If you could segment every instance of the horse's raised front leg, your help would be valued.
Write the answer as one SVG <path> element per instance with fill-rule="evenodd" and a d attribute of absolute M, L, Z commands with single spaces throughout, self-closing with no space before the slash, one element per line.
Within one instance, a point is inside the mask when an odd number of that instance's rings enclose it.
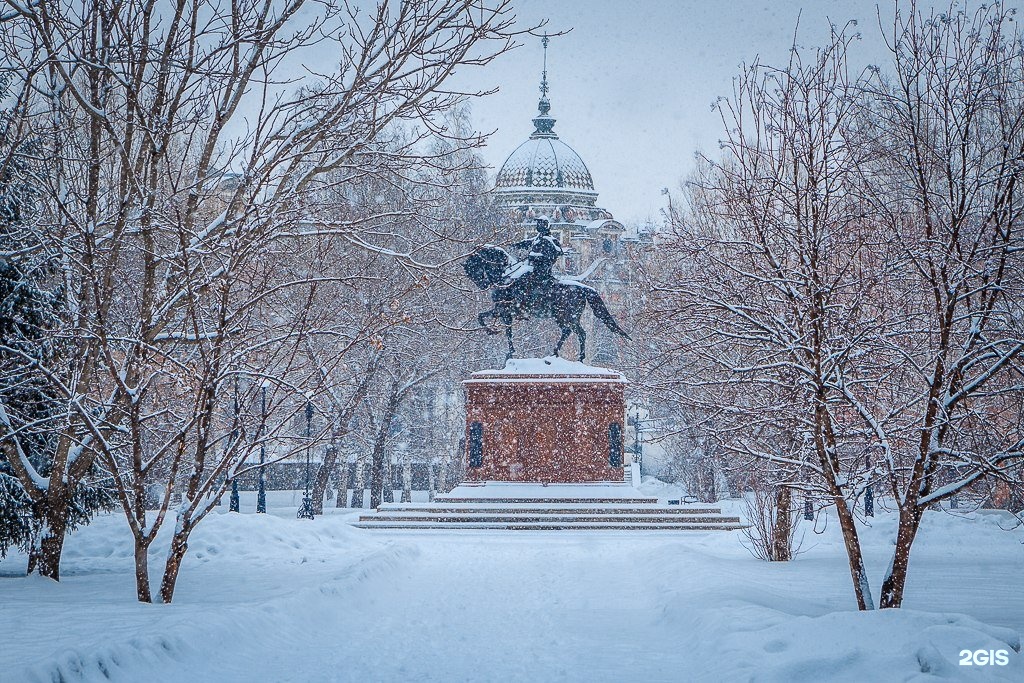
<path fill-rule="evenodd" d="M 497 334 L 498 332 L 486 324 L 486 319 L 490 317 L 497 317 L 493 308 L 492 310 L 483 312 L 478 315 L 478 321 L 481 327 L 483 327 L 489 335 Z"/>

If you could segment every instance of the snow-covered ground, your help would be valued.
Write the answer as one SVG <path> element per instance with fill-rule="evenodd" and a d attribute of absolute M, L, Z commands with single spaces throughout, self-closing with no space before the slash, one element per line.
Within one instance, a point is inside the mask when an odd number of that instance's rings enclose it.
<path fill-rule="evenodd" d="M 803 554 L 792 563 L 766 564 L 748 555 L 733 532 L 441 532 L 417 533 L 356 530 L 346 524 L 353 512 L 332 509 L 313 522 L 294 519 L 295 495 L 275 493 L 269 515 L 253 515 L 252 494 L 243 494 L 243 514 L 215 513 L 195 532 L 172 606 L 135 603 L 130 540 L 119 515 L 104 516 L 68 539 L 61 584 L 20 576 L 25 557 L 12 556 L 0 564 L 0 681 L 354 681 L 809 681 L 1024 680 L 1024 658 L 1016 652 L 1024 625 L 1024 531 L 1001 531 L 1013 519 L 1002 514 L 928 515 L 915 549 L 904 610 L 857 614 L 835 520 L 819 522 L 819 535 L 807 528 Z M 875 593 L 894 538 L 895 519 L 882 514 L 864 534 Z M 1006 666 L 959 666 L 961 650 L 1008 650 Z M 161 568 L 164 547 L 153 548 L 153 573 Z M 644 493 L 673 495 L 646 484 Z M 738 504 L 726 502 L 723 512 L 739 512 Z"/>

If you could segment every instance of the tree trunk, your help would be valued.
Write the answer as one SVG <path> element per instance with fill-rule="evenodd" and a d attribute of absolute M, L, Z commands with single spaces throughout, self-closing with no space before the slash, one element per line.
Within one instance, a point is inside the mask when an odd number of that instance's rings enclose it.
<path fill-rule="evenodd" d="M 382 427 L 376 439 L 371 457 L 370 470 L 370 507 L 374 509 L 378 507 L 382 501 L 382 496 L 385 485 L 385 463 L 384 444 L 386 440 L 387 432 Z"/>
<path fill-rule="evenodd" d="M 390 503 L 394 503 L 394 467 L 389 453 L 385 458 L 385 463 L 384 486 L 381 490 L 383 502 Z"/>
<path fill-rule="evenodd" d="M 403 485 L 401 497 L 401 503 L 411 503 L 412 479 L 411 463 L 407 454 L 402 466 L 402 475 Z"/>
<path fill-rule="evenodd" d="M 354 487 L 352 495 L 351 508 L 363 508 L 365 504 L 364 501 L 364 495 L 366 475 L 366 467 L 362 457 L 356 459 L 355 468 L 355 478 Z"/>
<path fill-rule="evenodd" d="M 778 486 L 775 493 L 775 518 L 772 533 L 772 560 L 777 561 L 788 561 L 792 559 L 792 549 L 791 545 L 792 529 L 791 505 L 792 497 L 792 490 L 786 486 Z"/>
<path fill-rule="evenodd" d="M 451 478 L 450 470 L 451 466 L 450 457 L 443 457 L 439 467 L 438 477 L 439 481 L 438 492 L 442 494 L 446 494 L 450 492 L 449 482 Z"/>
<path fill-rule="evenodd" d="M 182 561 L 187 551 L 188 545 L 187 543 L 190 529 L 186 528 L 173 536 L 160 586 L 160 598 L 162 603 L 171 603 Z"/>
<path fill-rule="evenodd" d="M 911 547 L 918 531 L 924 509 L 916 506 L 901 509 L 896 545 L 889 569 L 883 581 L 881 590 L 880 603 L 880 608 L 900 608 L 902 603 Z"/>
<path fill-rule="evenodd" d="M 28 559 L 27 564 L 26 575 L 30 575 L 35 572 L 41 559 L 41 547 L 33 538 L 33 542 L 28 554 Z M 59 581 L 59 577 L 55 580 Z"/>
<path fill-rule="evenodd" d="M 64 503 L 48 507 L 40 542 L 30 552 L 29 556 L 27 573 L 37 573 L 42 576 L 56 581 L 60 581 L 60 565 L 67 528 L 66 500 Z"/>
<path fill-rule="evenodd" d="M 463 480 L 466 460 L 466 447 L 465 436 L 460 436 L 458 444 L 458 449 L 457 454 L 453 457 L 449 457 L 445 487 L 445 493 L 451 492 Z"/>
<path fill-rule="evenodd" d="M 838 494 L 833 496 L 848 558 L 855 592 L 859 610 L 874 610 L 873 598 L 870 591 L 869 583 L 853 515 L 842 495 Z"/>
<path fill-rule="evenodd" d="M 338 480 L 336 484 L 337 491 L 336 508 L 342 508 L 348 507 L 348 490 L 349 468 L 346 456 L 338 465 Z"/>
<path fill-rule="evenodd" d="M 151 590 L 148 572 L 148 547 L 151 540 L 143 542 L 136 537 L 135 542 L 134 556 L 135 558 L 135 574 L 137 589 L 137 597 L 140 602 L 148 603 L 152 602 Z"/>
<path fill-rule="evenodd" d="M 427 464 L 428 486 L 428 501 L 433 503 L 436 493 L 436 485 L 434 471 L 434 464 L 432 459 L 430 459 Z"/>
<path fill-rule="evenodd" d="M 60 563 L 67 530 L 68 504 L 70 493 L 65 486 L 58 489 L 48 490 L 46 499 L 33 509 L 43 518 L 40 540 L 29 552 L 27 574 L 37 573 L 41 576 L 60 582 Z"/>
<path fill-rule="evenodd" d="M 391 492 L 389 502 L 393 502 L 393 490 L 391 486 L 392 482 L 386 479 L 390 479 L 390 458 L 385 462 L 385 449 L 394 417 L 402 400 L 397 379 L 392 383 L 390 397 L 382 415 L 375 438 L 371 459 L 370 492 L 371 496 L 370 507 L 376 509 L 381 503 L 385 488 Z"/>
<path fill-rule="evenodd" d="M 334 467 L 337 457 L 337 450 L 333 445 L 327 448 L 324 459 L 317 471 L 314 480 L 312 494 L 314 515 L 323 515 L 324 498 L 330 474 Z"/>
<path fill-rule="evenodd" d="M 49 529 L 40 542 L 39 553 L 34 568 L 39 575 L 56 581 L 60 581 L 60 562 L 67 529 L 62 528 L 58 530 Z"/>
<path fill-rule="evenodd" d="M 831 418 L 826 408 L 824 389 L 820 386 L 815 403 L 815 411 L 817 427 L 815 436 L 816 448 L 826 483 L 830 490 L 842 533 L 859 610 L 874 610 L 874 603 L 853 514 L 852 507 L 848 505 L 837 478 L 839 469 L 834 460 L 836 449 L 836 440 L 832 428 Z"/>

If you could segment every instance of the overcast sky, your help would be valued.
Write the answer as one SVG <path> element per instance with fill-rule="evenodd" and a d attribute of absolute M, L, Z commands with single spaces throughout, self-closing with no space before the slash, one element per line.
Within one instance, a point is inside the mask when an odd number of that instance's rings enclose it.
<path fill-rule="evenodd" d="M 727 95 L 741 63 L 760 56 L 762 62 L 777 64 L 785 60 L 800 16 L 799 45 L 816 46 L 827 40 L 829 23 L 841 24 L 854 18 L 863 37 L 852 53 L 853 64 L 877 63 L 886 57 L 879 33 L 875 0 L 756 0 L 517 0 L 517 16 L 524 25 L 547 19 L 549 31 L 574 29 L 567 35 L 550 40 L 547 71 L 556 133 L 579 153 L 591 172 L 600 195 L 598 203 L 624 222 L 656 218 L 665 201 L 661 187 L 677 188 L 682 177 L 692 168 L 696 150 L 715 151 L 722 124 L 710 107 L 716 96 Z M 459 83 L 482 88 L 499 87 L 499 93 L 472 102 L 473 122 L 480 131 L 496 130 L 483 154 L 495 174 L 508 154 L 532 132 L 531 118 L 536 116 L 542 58 L 540 39 L 534 39 L 488 66 L 458 75 Z M 882 16 L 892 17 L 893 2 L 882 2 Z"/>

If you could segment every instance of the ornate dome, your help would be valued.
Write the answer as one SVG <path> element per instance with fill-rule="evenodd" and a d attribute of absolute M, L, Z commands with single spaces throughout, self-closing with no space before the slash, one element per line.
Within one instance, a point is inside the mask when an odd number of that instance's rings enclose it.
<path fill-rule="evenodd" d="M 532 121 L 535 128 L 531 135 L 508 156 L 498 173 L 495 181 L 494 196 L 498 205 L 505 207 L 515 222 L 531 228 L 537 216 L 546 215 L 552 219 L 552 228 L 557 228 L 565 239 L 599 221 L 613 220 L 611 214 L 596 205 L 598 195 L 590 171 L 577 153 L 554 132 L 555 119 L 550 115 L 551 105 L 549 100 L 546 61 L 548 39 L 546 35 L 542 41 L 544 48 L 544 65 L 540 87 L 541 97 L 538 104 L 538 114 Z"/>
<path fill-rule="evenodd" d="M 552 132 L 547 135 L 539 135 L 535 132 L 528 140 L 517 147 L 504 163 L 496 178 L 496 189 L 528 188 L 565 189 L 593 191 L 594 185 L 590 172 L 578 154 Z"/>
<path fill-rule="evenodd" d="M 516 148 L 506 160 L 497 176 L 495 189 L 499 192 L 513 190 L 523 190 L 527 188 L 542 190 L 564 190 L 588 193 L 594 193 L 594 184 L 589 170 L 575 151 L 559 139 L 553 128 L 556 120 L 550 116 L 546 62 L 547 36 L 543 41 L 545 49 L 545 62 L 541 86 L 541 97 L 538 104 L 539 115 L 532 120 L 536 128 L 529 139 Z"/>

